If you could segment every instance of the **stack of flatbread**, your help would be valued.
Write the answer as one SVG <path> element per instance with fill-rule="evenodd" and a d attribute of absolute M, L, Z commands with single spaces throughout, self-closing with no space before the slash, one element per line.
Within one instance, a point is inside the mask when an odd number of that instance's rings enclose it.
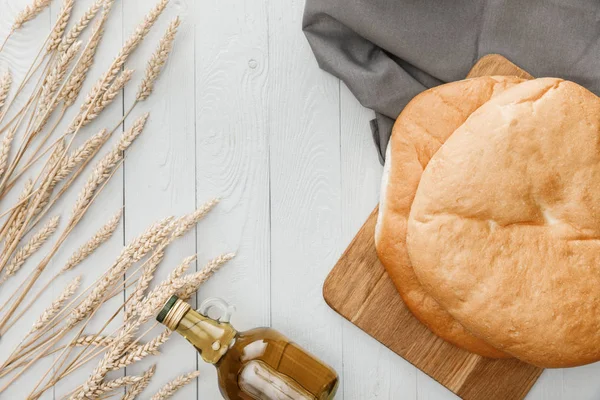
<path fill-rule="evenodd" d="M 554 78 L 544 78 L 526 81 L 517 78 L 494 76 L 454 82 L 428 90 L 413 99 L 398 118 L 388 147 L 375 240 L 378 254 L 407 306 L 419 320 L 440 337 L 461 348 L 486 357 L 499 358 L 513 357 L 541 367 L 564 367 L 580 365 L 600 360 L 600 98 L 575 83 Z"/>

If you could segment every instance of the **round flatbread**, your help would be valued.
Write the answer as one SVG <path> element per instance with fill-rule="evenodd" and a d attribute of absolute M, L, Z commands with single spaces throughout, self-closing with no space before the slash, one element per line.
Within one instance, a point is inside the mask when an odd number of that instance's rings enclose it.
<path fill-rule="evenodd" d="M 408 250 L 415 272 L 427 291 L 454 317 L 471 332 L 494 346 L 524 361 L 543 367 L 566 367 L 600 361 L 600 98 L 575 83 L 553 78 L 545 78 L 522 83 L 497 96 L 475 111 L 432 158 L 422 176 L 411 210 L 408 226 Z"/>
<path fill-rule="evenodd" d="M 521 79 L 513 77 L 483 77 L 449 83 L 426 91 L 415 97 L 405 108 L 395 123 L 387 152 L 381 191 L 381 198 L 375 239 L 378 255 L 407 306 L 417 318 L 436 334 L 452 344 L 477 354 L 489 357 L 499 358 L 508 356 L 467 332 L 464 327 L 448 314 L 423 288 L 415 276 L 406 248 L 406 227 L 411 205 L 424 169 L 431 158 L 452 133 L 477 109 L 495 95 L 521 82 Z"/>

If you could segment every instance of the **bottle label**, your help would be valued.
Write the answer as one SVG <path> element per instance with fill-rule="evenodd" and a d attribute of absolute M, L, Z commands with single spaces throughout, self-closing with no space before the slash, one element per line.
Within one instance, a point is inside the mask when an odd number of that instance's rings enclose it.
<path fill-rule="evenodd" d="M 262 361 L 254 360 L 245 365 L 238 377 L 238 382 L 240 389 L 253 399 L 258 400 L 317 400 L 314 396 L 303 388 L 294 380 L 280 373 Z"/>

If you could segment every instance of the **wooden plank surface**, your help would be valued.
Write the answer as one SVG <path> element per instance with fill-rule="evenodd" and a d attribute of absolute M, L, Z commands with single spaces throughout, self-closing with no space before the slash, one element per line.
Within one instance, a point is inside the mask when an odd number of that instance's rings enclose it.
<path fill-rule="evenodd" d="M 467 352 L 449 344 L 433 334 L 415 318 L 405 306 L 391 281 L 377 257 L 374 241 L 374 236 L 377 214 L 377 207 L 371 214 L 327 278 L 323 288 L 324 298 L 331 307 L 359 327 L 462 398 L 471 400 L 514 399 L 524 398 L 541 373 L 542 369 L 514 360 L 491 360 Z M 531 79 L 530 75 L 499 55 L 489 55 L 479 60 L 467 77 L 490 75 L 514 75 Z"/>

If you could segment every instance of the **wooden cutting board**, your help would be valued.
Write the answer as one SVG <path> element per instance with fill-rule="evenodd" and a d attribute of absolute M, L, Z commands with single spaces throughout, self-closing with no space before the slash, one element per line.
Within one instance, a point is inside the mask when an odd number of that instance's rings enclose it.
<path fill-rule="evenodd" d="M 535 367 L 516 360 L 491 360 L 462 350 L 444 341 L 432 333 L 414 317 L 405 306 L 377 256 L 374 243 L 374 235 L 377 213 L 376 207 L 326 279 L 323 291 L 325 300 L 332 308 L 351 322 L 456 394 L 465 400 L 494 400 L 523 399 L 542 372 L 541 368 Z M 513 75 L 529 79 L 533 77 L 500 55 L 493 54 L 481 58 L 474 66 L 467 77 L 475 77 L 489 75 Z"/>

